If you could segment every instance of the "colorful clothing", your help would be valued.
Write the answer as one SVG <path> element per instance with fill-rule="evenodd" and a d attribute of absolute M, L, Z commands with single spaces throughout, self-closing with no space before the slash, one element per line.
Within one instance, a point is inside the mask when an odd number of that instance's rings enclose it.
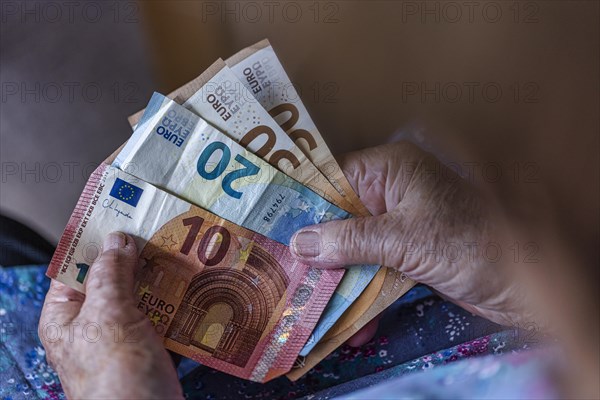
<path fill-rule="evenodd" d="M 312 399 L 322 399 L 345 395 L 375 384 L 401 377 L 404 398 L 421 398 L 425 387 L 430 389 L 438 383 L 463 382 L 460 377 L 468 371 L 492 369 L 489 376 L 492 381 L 498 376 L 508 376 L 513 369 L 520 374 L 524 368 L 535 369 L 535 364 L 513 364 L 514 368 L 507 366 L 495 366 L 497 357 L 476 359 L 476 367 L 454 362 L 482 355 L 499 355 L 528 349 L 536 344 L 536 338 L 513 330 L 509 330 L 473 315 L 433 294 L 425 286 L 417 286 L 399 300 L 384 313 L 377 335 L 373 340 L 360 348 L 342 346 L 295 383 L 283 376 L 265 384 L 253 383 L 224 374 L 186 359 L 181 362 L 178 371 L 187 398 L 230 399 L 290 399 L 304 397 Z M 46 266 L 0 268 L 0 399 L 41 398 L 64 398 L 58 377 L 45 361 L 45 353 L 37 335 L 37 324 L 50 279 L 44 276 Z M 469 393 L 469 386 L 463 391 L 445 397 L 463 397 Z M 437 373 L 433 375 L 414 373 L 431 369 Z M 490 394 L 499 384 L 489 381 Z M 550 393 L 530 391 L 532 395 Z M 362 397 L 358 391 L 352 398 Z M 415 384 L 406 383 L 414 378 Z"/>
<path fill-rule="evenodd" d="M 396 367 L 379 377 L 380 384 L 366 389 L 361 389 L 340 396 L 339 399 L 454 399 L 466 398 L 489 399 L 551 399 L 560 397 L 549 378 L 550 374 L 546 371 L 550 354 L 540 351 L 507 354 L 500 356 L 475 357 L 435 368 L 425 372 L 403 376 L 410 365 Z M 364 387 L 366 383 L 359 379 L 355 385 Z M 436 357 L 427 356 L 428 359 Z"/>

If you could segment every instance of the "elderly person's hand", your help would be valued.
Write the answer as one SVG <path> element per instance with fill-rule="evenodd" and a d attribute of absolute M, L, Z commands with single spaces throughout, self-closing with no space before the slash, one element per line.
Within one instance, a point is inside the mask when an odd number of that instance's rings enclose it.
<path fill-rule="evenodd" d="M 136 246 L 132 238 L 121 233 L 111 233 L 105 240 L 102 254 L 91 267 L 85 284 L 86 296 L 56 281 L 52 281 L 42 312 L 39 327 L 39 336 L 46 350 L 48 360 L 58 373 L 65 392 L 69 398 L 182 398 L 182 392 L 173 362 L 148 318 L 136 308 L 133 292 L 135 270 L 137 266 Z"/>
<path fill-rule="evenodd" d="M 521 317 L 521 303 L 515 285 L 508 279 L 506 271 L 498 261 L 499 237 L 485 203 L 472 187 L 440 163 L 434 157 L 409 143 L 396 143 L 347 154 L 340 162 L 345 174 L 365 205 L 374 216 L 325 223 L 301 229 L 292 239 L 292 252 L 302 261 L 323 268 L 360 264 L 379 264 L 398 269 L 414 280 L 428 285 L 441 294 L 469 311 L 504 325 L 516 325 Z M 371 339 L 377 327 L 377 321 L 372 321 L 348 341 L 350 345 L 359 345 Z"/>

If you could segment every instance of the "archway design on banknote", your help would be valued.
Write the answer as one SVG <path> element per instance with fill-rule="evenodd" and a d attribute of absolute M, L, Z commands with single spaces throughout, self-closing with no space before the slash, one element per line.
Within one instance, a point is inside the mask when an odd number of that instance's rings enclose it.
<path fill-rule="evenodd" d="M 166 336 L 176 342 L 208 352 L 213 357 L 241 367 L 245 366 L 283 298 L 289 279 L 281 266 L 266 250 L 255 244 L 241 269 L 223 265 L 206 269 L 194 276 L 187 289 Z"/>

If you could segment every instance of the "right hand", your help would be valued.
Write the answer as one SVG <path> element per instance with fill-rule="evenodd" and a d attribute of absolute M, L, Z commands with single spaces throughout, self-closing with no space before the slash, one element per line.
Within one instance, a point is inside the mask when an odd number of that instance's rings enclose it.
<path fill-rule="evenodd" d="M 503 325 L 514 325 L 522 317 L 517 288 L 510 280 L 501 264 L 491 262 L 486 250 L 494 257 L 498 239 L 492 238 L 493 227 L 490 213 L 483 200 L 472 187 L 429 154 L 409 143 L 394 143 L 351 153 L 341 159 L 340 165 L 364 204 L 374 216 L 335 221 L 303 228 L 294 235 L 291 245 L 292 253 L 302 261 L 321 268 L 336 268 L 342 266 L 361 264 L 377 264 L 395 268 L 415 280 L 431 287 L 445 297 L 471 312 Z M 371 321 L 348 342 L 352 345 L 360 345 L 371 339 L 377 329 L 377 321 Z"/>

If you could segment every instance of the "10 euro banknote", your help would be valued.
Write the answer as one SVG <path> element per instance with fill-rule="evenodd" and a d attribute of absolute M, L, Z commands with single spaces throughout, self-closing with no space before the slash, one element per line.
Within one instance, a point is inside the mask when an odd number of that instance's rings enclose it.
<path fill-rule="evenodd" d="M 91 176 L 67 225 L 48 270 L 47 275 L 80 291 L 84 291 L 87 272 L 99 251 L 99 244 L 107 234 L 113 231 L 122 231 L 133 236 L 137 245 L 141 268 L 136 277 L 135 293 L 139 308 L 148 316 L 167 348 L 211 367 L 243 378 L 264 382 L 289 371 L 342 276 L 342 270 L 318 270 L 296 261 L 285 246 L 188 203 L 116 168 L 102 164 Z"/>

